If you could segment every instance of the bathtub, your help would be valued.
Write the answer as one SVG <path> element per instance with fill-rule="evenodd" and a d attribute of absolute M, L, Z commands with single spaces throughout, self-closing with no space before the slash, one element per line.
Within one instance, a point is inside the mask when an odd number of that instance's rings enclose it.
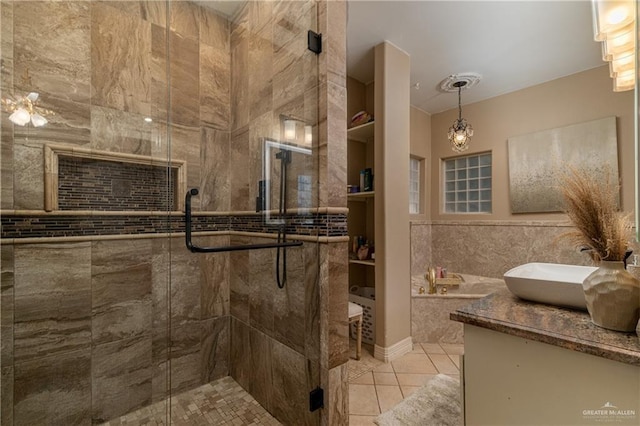
<path fill-rule="evenodd" d="M 500 279 L 463 274 L 459 274 L 464 281 L 458 286 L 447 286 L 447 294 L 440 294 L 440 285 L 437 294 L 420 294 L 419 290 L 421 286 L 428 292 L 428 283 L 423 274 L 412 276 L 411 318 L 412 338 L 414 342 L 425 343 L 463 343 L 463 324 L 449 320 L 450 313 L 464 306 L 493 292 L 506 287 L 504 280 Z"/>

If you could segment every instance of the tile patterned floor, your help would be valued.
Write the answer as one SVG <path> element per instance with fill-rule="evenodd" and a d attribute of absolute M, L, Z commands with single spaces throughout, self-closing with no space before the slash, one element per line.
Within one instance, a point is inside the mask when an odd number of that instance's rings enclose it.
<path fill-rule="evenodd" d="M 361 361 L 349 360 L 349 418 L 350 426 L 373 425 L 373 421 L 380 413 L 390 409 L 439 373 L 447 374 L 455 377 L 459 376 L 459 357 L 463 352 L 463 345 L 435 344 L 414 344 L 414 350 L 389 364 L 372 358 L 373 347 L 363 344 Z M 226 377 L 175 396 L 171 400 L 171 425 L 181 426 L 192 425 L 246 426 L 257 425 L 281 425 L 278 421 L 273 417 L 230 377 Z M 166 403 L 162 401 L 103 424 L 104 426 L 127 425 L 145 425 L 154 426 L 165 425 Z M 354 345 L 351 352 L 355 353 Z"/>
<path fill-rule="evenodd" d="M 252 397 L 230 377 L 226 377 L 175 396 L 171 400 L 171 425 L 181 426 L 192 425 L 246 426 L 253 425 L 282 425 L 273 417 Z M 166 402 L 162 401 L 103 424 L 107 426 L 120 425 L 165 425 Z"/>
<path fill-rule="evenodd" d="M 349 360 L 349 426 L 374 425 L 373 420 L 381 413 L 390 409 L 423 385 L 437 374 L 441 373 L 459 378 L 459 356 L 464 353 L 462 344 L 415 343 L 413 351 L 387 364 L 374 359 L 372 355 L 373 349 L 370 345 L 363 345 L 362 352 L 362 357 L 361 361 Z M 352 346 L 352 353 L 355 353 L 355 346 Z"/>

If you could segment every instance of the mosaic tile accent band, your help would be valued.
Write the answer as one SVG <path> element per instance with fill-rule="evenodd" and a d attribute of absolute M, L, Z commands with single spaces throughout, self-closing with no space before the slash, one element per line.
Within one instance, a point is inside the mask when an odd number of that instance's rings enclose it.
<path fill-rule="evenodd" d="M 119 211 L 127 210 L 138 211 L 161 211 L 174 210 L 176 206 L 176 200 L 174 192 L 177 182 L 177 171 L 171 169 L 171 184 L 167 195 L 167 183 L 168 177 L 167 168 L 163 167 L 141 164 L 122 163 L 113 161 L 104 161 L 75 157 L 60 156 L 58 162 L 58 209 L 63 210 L 82 210 Z"/>
<path fill-rule="evenodd" d="M 76 216 L 51 214 L 43 216 L 2 215 L 1 220 L 1 239 L 8 239 L 113 235 L 150 234 L 172 232 L 184 232 L 184 216 L 133 215 L 129 216 L 99 215 L 80 215 Z M 275 221 L 267 221 L 262 214 L 250 215 L 192 216 L 192 232 L 213 231 L 234 231 L 277 234 L 279 226 Z M 300 214 L 286 215 L 286 231 L 288 235 L 299 235 L 328 237 L 347 236 L 346 214 L 321 214 L 315 213 L 306 215 Z"/>

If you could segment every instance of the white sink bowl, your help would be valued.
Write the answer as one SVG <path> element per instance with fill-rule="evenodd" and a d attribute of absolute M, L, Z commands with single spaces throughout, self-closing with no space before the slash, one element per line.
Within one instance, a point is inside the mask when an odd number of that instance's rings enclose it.
<path fill-rule="evenodd" d="M 504 280 L 509 290 L 518 297 L 530 301 L 578 309 L 587 310 L 582 283 L 585 278 L 598 268 L 597 267 L 542 263 L 528 263 L 511 269 L 504 274 Z"/>

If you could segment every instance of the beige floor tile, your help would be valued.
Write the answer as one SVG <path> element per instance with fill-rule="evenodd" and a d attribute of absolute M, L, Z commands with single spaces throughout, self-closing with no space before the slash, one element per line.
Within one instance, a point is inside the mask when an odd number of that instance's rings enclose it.
<path fill-rule="evenodd" d="M 403 396 L 405 399 L 410 395 L 417 390 L 421 388 L 421 386 L 416 386 L 400 385 Z"/>
<path fill-rule="evenodd" d="M 413 346 L 413 350 L 409 353 L 423 353 L 425 352 L 423 348 L 420 343 L 414 343 Z"/>
<path fill-rule="evenodd" d="M 349 418 L 349 426 L 371 426 L 375 425 L 374 420 L 375 420 L 377 416 L 368 416 L 350 415 Z"/>
<path fill-rule="evenodd" d="M 396 378 L 396 373 L 374 372 L 373 375 L 375 384 L 378 385 L 398 385 L 398 382 Z"/>
<path fill-rule="evenodd" d="M 395 372 L 398 373 L 408 373 L 431 374 L 437 374 L 437 369 L 426 354 L 415 354 L 409 353 L 396 360 L 391 363 Z"/>
<path fill-rule="evenodd" d="M 455 364 L 458 369 L 460 368 L 460 355 L 449 355 L 449 357 L 454 364 Z"/>
<path fill-rule="evenodd" d="M 375 367 L 373 370 L 373 372 L 394 372 L 394 369 L 391 363 L 385 363 Z"/>
<path fill-rule="evenodd" d="M 380 414 L 376 390 L 374 385 L 369 385 L 349 384 L 349 415 L 376 415 Z"/>
<path fill-rule="evenodd" d="M 448 355 L 436 354 L 430 354 L 429 357 L 433 363 L 436 367 L 439 373 L 446 374 L 455 374 L 459 371 L 455 364 L 451 360 Z"/>
<path fill-rule="evenodd" d="M 442 347 L 437 343 L 421 343 L 422 347 L 424 351 L 428 354 L 444 354 L 446 353 Z"/>
<path fill-rule="evenodd" d="M 349 380 L 349 384 L 367 384 L 372 385 L 374 384 L 374 380 L 372 372 L 368 372 L 354 379 Z"/>
<path fill-rule="evenodd" d="M 430 380 L 435 377 L 435 374 L 414 374 L 398 373 L 396 374 L 398 382 L 401 386 L 421 386 L 425 384 Z"/>
<path fill-rule="evenodd" d="M 389 410 L 402 401 L 403 397 L 402 393 L 399 386 L 392 386 L 376 385 L 376 390 L 380 407 L 381 413 Z"/>
<path fill-rule="evenodd" d="M 447 344 L 443 343 L 441 344 L 440 344 L 447 354 L 456 355 L 462 355 L 464 352 L 464 345 L 462 344 Z"/>

